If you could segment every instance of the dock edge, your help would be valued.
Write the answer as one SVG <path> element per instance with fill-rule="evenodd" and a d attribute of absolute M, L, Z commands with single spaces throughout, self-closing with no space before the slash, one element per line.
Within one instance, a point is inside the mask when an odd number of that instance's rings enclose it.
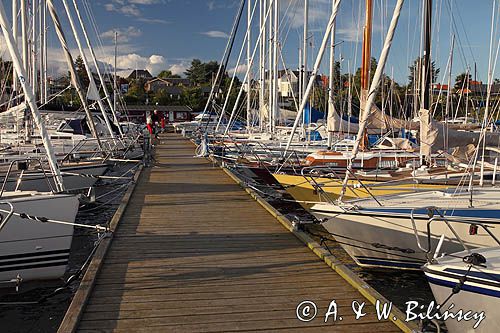
<path fill-rule="evenodd" d="M 75 332 L 80 319 L 87 302 L 93 289 L 97 275 L 99 272 L 104 259 L 113 239 L 113 233 L 110 233 L 109 237 L 104 238 L 99 245 L 86 270 L 85 273 L 58 329 L 57 333 L 71 333 Z M 120 202 L 120 203 L 110 222 L 110 230 L 115 231 L 126 209 L 137 184 L 139 178 L 142 173 L 144 166 L 141 164 L 135 173 L 131 184 L 128 188 Z"/>
<path fill-rule="evenodd" d="M 324 247 L 319 244 L 306 233 L 302 231 L 294 229 L 290 220 L 284 215 L 279 212 L 266 201 L 256 192 L 250 188 L 229 169 L 221 165 L 211 157 L 210 160 L 216 164 L 232 179 L 241 187 L 256 201 L 274 217 L 288 230 L 292 233 L 308 247 L 314 253 L 338 274 L 365 297 L 374 306 L 377 300 L 383 303 L 390 303 L 387 299 L 367 283 L 358 276 L 350 269 L 342 263 Z M 389 318 L 396 326 L 406 333 L 413 333 L 420 332 L 418 325 L 414 323 L 409 323 L 404 320 L 405 316 L 402 311 L 393 305 Z"/>

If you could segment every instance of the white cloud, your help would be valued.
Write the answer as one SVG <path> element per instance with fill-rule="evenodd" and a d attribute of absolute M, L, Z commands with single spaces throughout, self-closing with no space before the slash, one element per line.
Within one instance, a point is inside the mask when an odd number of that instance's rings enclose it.
<path fill-rule="evenodd" d="M 164 3 L 164 1 L 158 0 L 129 0 L 128 2 L 132 4 L 149 5 L 161 3 Z"/>
<path fill-rule="evenodd" d="M 303 1 L 291 0 L 283 0 L 280 4 L 280 8 L 282 12 L 286 12 L 287 17 L 290 19 L 290 25 L 292 29 L 298 28 L 303 26 L 304 20 L 304 5 Z M 308 15 L 308 19 L 310 24 L 320 24 L 324 23 L 325 27 L 331 13 L 331 0 L 316 0 L 314 3 L 314 7 L 311 3 L 309 6 Z"/>
<path fill-rule="evenodd" d="M 135 38 L 142 36 L 142 32 L 139 28 L 132 26 L 130 26 L 126 28 L 122 28 L 112 29 L 107 31 L 101 34 L 100 36 L 105 39 L 114 40 L 115 34 L 115 32 L 118 32 L 118 41 L 121 43 L 125 43 L 130 41 L 130 39 Z"/>
<path fill-rule="evenodd" d="M 363 28 L 361 27 L 357 27 L 354 22 L 350 21 L 347 26 L 337 28 L 336 31 L 336 36 L 338 36 L 338 39 L 348 42 L 361 42 L 363 37 Z"/>
<path fill-rule="evenodd" d="M 135 20 L 142 22 L 152 24 L 168 24 L 172 22 L 166 20 L 160 19 L 142 18 L 138 18 Z"/>
<path fill-rule="evenodd" d="M 189 63 L 187 62 L 179 62 L 181 63 L 174 64 L 169 67 L 169 70 L 174 74 L 180 75 L 182 76 L 189 66 Z"/>
<path fill-rule="evenodd" d="M 140 17 L 142 14 L 140 10 L 138 9 L 136 5 L 132 4 L 128 5 L 124 5 L 120 2 L 115 3 L 105 4 L 104 8 L 108 11 L 112 11 L 124 14 L 124 15 L 129 16 Z"/>
<path fill-rule="evenodd" d="M 248 68 L 246 64 L 241 64 L 236 67 L 230 69 L 228 72 L 229 75 L 233 75 L 236 71 L 236 74 L 245 74 Z"/>
<path fill-rule="evenodd" d="M 159 4 L 166 4 L 165 0 L 112 0 L 111 3 L 104 4 L 104 8 L 108 11 L 111 11 L 123 14 L 126 16 L 133 17 L 142 22 L 160 23 L 163 24 L 167 23 L 167 21 L 160 19 L 149 19 L 144 17 L 142 12 L 139 6 Z"/>
<path fill-rule="evenodd" d="M 122 70 L 147 69 L 153 75 L 154 75 L 166 68 L 166 62 L 164 57 L 160 55 L 142 56 L 138 54 L 134 53 L 123 55 L 117 56 L 117 68 L 120 68 Z"/>
<path fill-rule="evenodd" d="M 206 32 L 200 32 L 200 34 L 202 34 L 212 38 L 229 38 L 229 35 L 226 33 L 222 31 L 208 31 Z"/>

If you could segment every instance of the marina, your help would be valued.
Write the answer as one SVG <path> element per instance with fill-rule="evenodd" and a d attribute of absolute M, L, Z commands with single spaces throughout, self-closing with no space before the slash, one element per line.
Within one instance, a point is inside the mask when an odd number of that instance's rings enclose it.
<path fill-rule="evenodd" d="M 500 80 L 496 73 L 500 44 L 500 1 L 420 0 L 247 0 L 183 2 L 156 0 L 8 0 L 0 2 L 0 331 L 5 332 L 331 332 L 487 333 L 500 331 L 500 189 L 498 184 L 500 149 Z"/>
<path fill-rule="evenodd" d="M 72 304 L 58 331 L 62 332 L 98 330 L 134 331 L 171 330 L 190 332 L 194 330 L 213 331 L 277 330 L 298 331 L 331 327 L 320 320 L 309 324 L 295 320 L 295 308 L 305 297 L 318 301 L 319 310 L 326 310 L 331 298 L 338 300 L 339 308 L 350 312 L 350 299 L 368 302 L 360 292 L 332 270 L 280 224 L 268 211 L 256 202 L 227 175 L 208 161 L 193 158 L 194 146 L 178 135 L 169 135 L 157 146 L 156 166 L 142 174 L 114 233 L 112 244 L 103 260 L 101 271 L 96 272 L 92 290 L 85 288 L 89 304 Z M 391 321 L 378 321 L 373 310 L 363 320 L 355 321 L 352 314 L 346 315 L 336 324 L 344 331 L 360 331 L 375 327 L 385 332 L 400 331 Z M 168 217 L 158 218 L 165 206 L 169 211 Z M 83 312 L 79 315 L 72 312 L 73 308 Z M 336 260 L 332 257 L 324 260 Z"/>

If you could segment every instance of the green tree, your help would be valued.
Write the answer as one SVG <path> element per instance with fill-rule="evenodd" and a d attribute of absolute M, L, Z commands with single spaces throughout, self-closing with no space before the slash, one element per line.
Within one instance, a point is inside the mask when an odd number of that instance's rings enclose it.
<path fill-rule="evenodd" d="M 167 78 L 180 78 L 180 75 L 176 74 L 174 74 L 169 70 L 164 70 L 160 72 L 157 77 L 160 78 L 164 79 Z"/>
<path fill-rule="evenodd" d="M 198 85 L 205 82 L 205 68 L 201 60 L 197 59 L 193 59 L 191 63 L 191 67 L 186 70 L 185 74 L 187 77 L 193 84 Z"/>
<path fill-rule="evenodd" d="M 410 66 L 409 67 L 410 73 L 408 77 L 408 88 L 411 91 L 419 90 L 421 85 L 420 78 L 420 70 L 422 58 L 420 57 L 419 57 L 414 60 L 412 65 Z M 435 61 L 432 61 L 431 64 L 432 78 L 432 82 L 430 83 L 433 83 L 437 81 L 440 70 L 439 68 L 436 68 Z"/>
<path fill-rule="evenodd" d="M 191 87 L 189 88 L 185 88 L 181 96 L 181 99 L 184 105 L 186 105 L 190 107 L 194 110 L 200 110 L 203 106 L 203 100 L 202 92 L 200 87 Z"/>
<path fill-rule="evenodd" d="M 139 79 L 135 80 L 131 80 L 129 84 L 129 88 L 128 91 L 124 96 L 126 103 L 131 104 L 142 104 L 146 103 L 147 95 L 144 88 L 145 80 L 143 79 Z"/>
<path fill-rule="evenodd" d="M 12 81 L 13 65 L 11 61 L 4 61 L 0 56 L 0 90 L 4 85 L 8 86 L 12 86 Z"/>
<path fill-rule="evenodd" d="M 213 80 L 214 80 L 219 69 L 219 65 L 217 61 L 211 61 L 207 63 L 203 63 L 198 59 L 193 59 L 190 67 L 186 70 L 185 74 L 187 77 L 195 85 L 211 84 Z"/>
<path fill-rule="evenodd" d="M 80 81 L 84 88 L 87 88 L 89 85 L 90 80 L 89 80 L 85 66 L 83 60 L 81 56 L 79 56 L 75 59 L 74 63 L 76 70 L 78 76 Z"/>

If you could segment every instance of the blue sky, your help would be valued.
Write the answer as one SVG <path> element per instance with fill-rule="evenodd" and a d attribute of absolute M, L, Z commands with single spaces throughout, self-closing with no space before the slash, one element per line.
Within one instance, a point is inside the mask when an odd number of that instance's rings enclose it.
<path fill-rule="evenodd" d="M 162 69 L 170 69 L 177 73 L 182 73 L 194 57 L 204 61 L 220 59 L 240 0 L 78 0 L 84 19 L 89 17 L 84 9 L 84 3 L 90 7 L 97 26 L 97 31 L 92 30 L 94 45 L 98 44 L 98 34 L 103 46 L 96 51 L 101 60 L 110 62 L 113 54 L 112 37 L 115 30 L 120 32 L 118 68 L 126 70 L 137 68 L 147 68 L 155 74 Z M 486 82 L 487 76 L 492 0 L 434 0 L 433 39 L 433 57 L 443 75 L 448 60 L 451 33 L 456 34 L 452 73 L 454 77 L 468 66 L 473 67 L 477 61 L 478 78 Z M 386 70 L 387 75 L 393 75 L 399 83 L 404 83 L 408 74 L 408 66 L 419 53 L 420 38 L 421 0 L 406 0 Z M 336 48 L 336 59 L 342 58 L 342 71 L 359 66 L 360 59 L 361 33 L 364 18 L 364 0 L 343 0 L 337 22 L 337 40 L 344 42 Z M 281 11 L 283 56 L 288 67 L 296 69 L 298 62 L 298 50 L 302 33 L 303 0 L 280 0 Z M 331 0 L 310 0 L 310 29 L 312 45 L 308 53 L 315 57 L 327 22 L 331 6 Z M 374 23 L 372 55 L 378 59 L 384 36 L 391 18 L 396 0 L 374 0 Z M 53 72 L 64 72 L 64 64 L 58 52 L 58 44 L 51 27 L 51 34 L 49 40 Z M 242 45 L 243 26 L 236 41 L 230 68 L 235 68 L 237 53 Z M 68 39 L 72 40 L 60 2 L 56 1 L 65 27 Z M 500 33 L 495 22 L 495 51 Z M 252 31 L 254 42 L 258 33 L 256 24 Z M 327 67 L 323 64 L 321 71 L 326 73 Z M 242 25 L 246 25 L 246 12 Z M 10 13 L 10 4 L 6 8 Z M 310 55 L 310 67 L 313 62 Z"/>

